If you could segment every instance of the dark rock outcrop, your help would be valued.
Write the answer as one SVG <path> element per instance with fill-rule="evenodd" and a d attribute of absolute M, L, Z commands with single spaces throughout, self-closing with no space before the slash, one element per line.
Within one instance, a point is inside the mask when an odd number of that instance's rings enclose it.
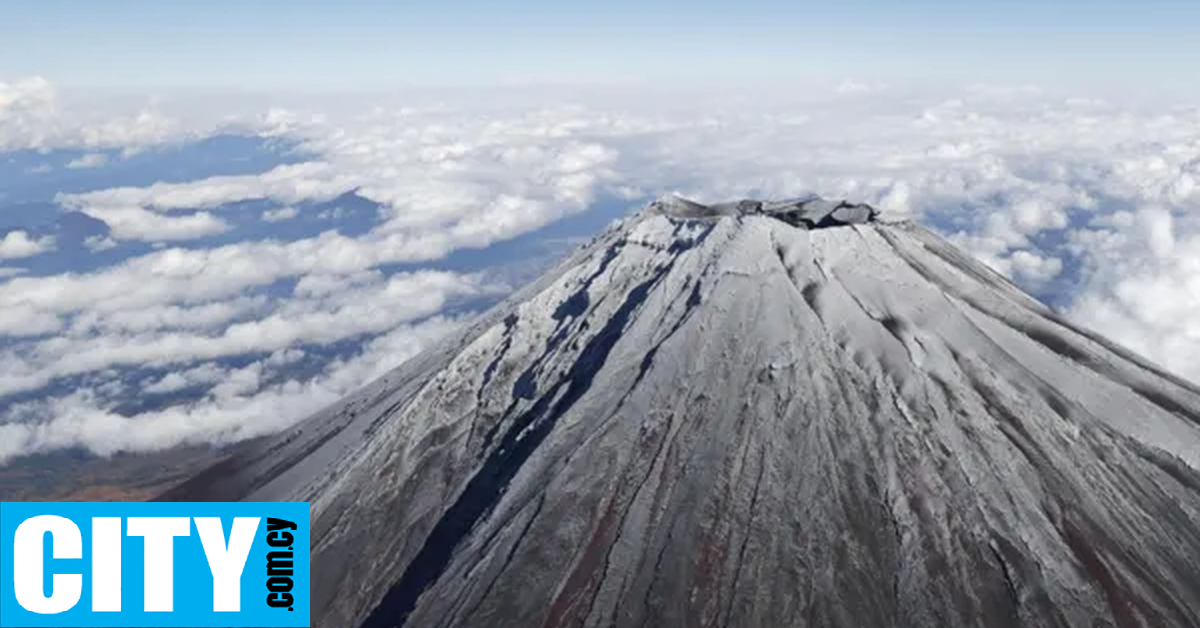
<path fill-rule="evenodd" d="M 715 219 L 726 217 L 759 215 L 778 219 L 792 226 L 807 229 L 815 229 L 875 222 L 879 214 L 875 208 L 865 204 L 853 204 L 846 202 L 833 202 L 815 197 L 778 202 L 748 200 L 710 205 L 705 205 L 678 197 L 669 197 L 652 203 L 647 212 L 683 219 Z"/>

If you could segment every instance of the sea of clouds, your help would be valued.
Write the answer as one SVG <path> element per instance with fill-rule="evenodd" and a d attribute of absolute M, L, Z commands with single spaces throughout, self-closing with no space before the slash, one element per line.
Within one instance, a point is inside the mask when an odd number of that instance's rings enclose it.
<path fill-rule="evenodd" d="M 260 171 L 56 192 L 50 200 L 54 212 L 87 216 L 107 227 L 68 253 L 79 264 L 48 271 L 37 261 L 65 253 L 62 238 L 18 225 L 0 233 L 0 463 L 31 453 L 80 447 L 102 455 L 195 443 L 235 441 L 280 429 L 388 371 L 514 288 L 521 275 L 442 263 L 465 251 L 486 250 L 594 211 L 616 218 L 647 199 L 670 191 L 706 201 L 813 194 L 875 203 L 889 217 L 921 220 L 1072 318 L 1193 381 L 1200 381 L 1200 106 L 1085 98 L 1028 87 L 971 86 L 937 90 L 850 83 L 785 94 L 618 88 L 580 92 L 515 88 L 356 98 L 323 106 L 304 101 L 255 109 L 231 101 L 154 100 L 100 108 L 84 97 L 67 103 L 45 79 L 0 83 L 0 157 L 67 153 L 69 161 L 28 170 L 101 171 L 154 151 L 233 134 L 289 145 L 288 158 Z M 368 219 L 351 229 L 337 219 L 348 197 L 369 204 Z M 283 230 L 306 219 L 327 221 L 308 231 Z M 0 181 L 0 213 L 8 209 Z"/>

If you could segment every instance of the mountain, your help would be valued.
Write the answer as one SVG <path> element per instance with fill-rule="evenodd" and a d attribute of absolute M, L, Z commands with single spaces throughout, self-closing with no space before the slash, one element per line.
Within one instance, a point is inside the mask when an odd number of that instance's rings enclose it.
<path fill-rule="evenodd" d="M 313 625 L 336 627 L 956 627 L 1200 627 L 1200 389 L 1069 322 L 931 232 L 912 223 L 883 224 L 868 206 L 806 200 L 703 205 L 680 200 L 659 202 L 607 230 L 552 271 L 455 336 L 288 432 L 257 442 L 162 497 L 183 500 L 293 500 L 313 503 Z"/>

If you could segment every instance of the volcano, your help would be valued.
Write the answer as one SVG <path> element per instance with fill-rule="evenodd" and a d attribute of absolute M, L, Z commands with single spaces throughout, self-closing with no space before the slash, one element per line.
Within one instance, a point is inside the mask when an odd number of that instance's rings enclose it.
<path fill-rule="evenodd" d="M 458 333 L 351 396 L 282 434 L 246 444 L 225 460 L 161 497 L 167 500 L 311 501 L 313 528 L 312 616 L 315 626 L 355 628 L 572 627 L 962 627 L 1196 628 L 1200 619 L 1200 389 L 1058 315 L 932 232 L 911 222 L 886 223 L 868 206 L 811 199 L 705 205 L 676 199 L 658 202 L 609 228 L 541 278 Z"/>

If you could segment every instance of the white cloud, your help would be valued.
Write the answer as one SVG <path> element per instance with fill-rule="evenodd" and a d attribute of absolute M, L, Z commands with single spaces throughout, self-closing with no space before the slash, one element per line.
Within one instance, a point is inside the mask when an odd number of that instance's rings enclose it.
<path fill-rule="evenodd" d="M 99 149 L 106 148 L 135 149 L 185 137 L 189 134 L 176 119 L 151 108 L 142 109 L 133 114 L 96 111 L 72 107 L 64 104 L 55 86 L 43 77 L 32 77 L 9 83 L 0 82 L 0 150 L 43 149 L 71 147 Z"/>
<path fill-rule="evenodd" d="M 265 211 L 262 213 L 262 221 L 271 223 L 291 220 L 299 215 L 298 209 L 292 207 L 284 207 Z"/>
<path fill-rule="evenodd" d="M 92 251 L 103 250 L 113 240 L 135 240 L 151 242 L 167 242 L 193 240 L 226 232 L 230 228 L 226 222 L 208 212 L 199 212 L 184 216 L 170 216 L 148 211 L 138 206 L 123 206 L 95 207 L 90 206 L 80 209 L 81 212 L 105 223 L 110 230 L 107 240 L 97 240 Z"/>
<path fill-rule="evenodd" d="M 85 237 L 84 246 L 93 252 L 100 252 L 114 248 L 119 245 L 114 239 L 108 236 L 97 236 Z"/>
<path fill-rule="evenodd" d="M 96 310 L 84 311 L 72 318 L 69 329 L 72 336 L 82 338 L 98 333 L 104 334 L 117 333 L 143 333 L 164 330 L 189 330 L 196 331 L 223 329 L 232 322 L 266 310 L 270 304 L 266 297 L 260 295 L 243 297 L 188 306 L 169 305 L 165 304 L 106 312 Z"/>
<path fill-rule="evenodd" d="M 417 239 L 401 234 L 359 240 L 326 231 L 318 237 L 288 243 L 266 242 L 239 243 L 210 249 L 167 249 L 142 256 L 93 274 L 43 277 L 18 277 L 0 286 L 0 306 L 5 308 L 30 307 L 52 319 L 86 310 L 104 313 L 169 304 L 194 304 L 230 298 L 285 278 L 311 274 L 342 275 L 357 273 L 384 263 L 433 259 L 451 250 L 450 234 L 434 234 Z M 0 333 L 12 332 L 0 326 Z"/>
<path fill-rule="evenodd" d="M 52 119 L 56 105 L 56 96 L 50 83 L 43 78 L 33 77 L 10 84 L 0 82 L 0 149 L 12 149 L 38 147 L 44 143 L 52 132 L 45 124 Z"/>
<path fill-rule="evenodd" d="M 1082 230 L 1075 234 L 1075 246 L 1087 252 L 1091 268 L 1089 277 L 1070 311 L 1072 318 L 1148 357 L 1152 360 L 1194 380 L 1200 380 L 1200 283 L 1200 215 L 1193 208 L 1179 225 L 1172 213 L 1158 206 L 1150 206 L 1135 212 L 1132 226 L 1113 230 Z"/>
<path fill-rule="evenodd" d="M 90 147 L 122 147 L 126 156 L 144 146 L 160 144 L 183 135 L 178 122 L 162 113 L 149 109 L 145 109 L 132 116 L 111 118 L 90 126 L 86 126 L 79 130 L 82 140 L 82 145 Z"/>
<path fill-rule="evenodd" d="M 63 325 L 61 320 L 56 317 L 48 317 L 36 309 L 26 306 L 0 307 L 0 329 L 6 330 L 4 335 L 21 336 L 37 336 L 59 331 Z M 20 364 L 14 356 L 11 363 Z"/>
<path fill-rule="evenodd" d="M 1011 273 L 1022 283 L 1035 288 L 1039 287 L 1059 276 L 1063 269 L 1063 264 L 1061 259 L 1050 257 L 1043 257 L 1026 250 L 1020 250 L 1013 253 L 1010 259 L 1010 265 Z"/>
<path fill-rule="evenodd" d="M 103 153 L 89 153 L 71 161 L 67 164 L 67 168 L 74 169 L 84 169 L 100 167 L 108 163 L 108 156 Z"/>
<path fill-rule="evenodd" d="M 1062 207 L 1049 202 L 1044 198 L 1031 198 L 1014 203 L 1010 209 L 1014 223 L 1021 234 L 1027 235 L 1048 229 L 1060 229 L 1066 227 L 1068 222 L 1066 213 Z"/>
<path fill-rule="evenodd" d="M 143 386 L 141 391 L 146 394 L 168 394 L 199 386 L 211 386 L 220 382 L 228 376 L 228 371 L 218 366 L 214 363 L 209 362 L 187 370 L 167 373 L 160 378 Z"/>
<path fill-rule="evenodd" d="M 1137 215 L 1137 225 L 1146 242 L 1150 251 L 1156 257 L 1161 259 L 1170 258 L 1175 249 L 1174 222 L 1170 211 L 1159 207 L 1144 208 Z"/>
<path fill-rule="evenodd" d="M 381 375 L 457 327 L 455 320 L 436 318 L 413 326 L 403 325 L 367 344 L 362 353 L 351 360 L 334 362 L 318 376 L 306 381 L 289 380 L 262 388 L 264 376 L 273 357 L 230 372 L 203 366 L 150 384 L 160 392 L 168 392 L 195 384 L 219 382 L 203 400 L 126 418 L 109 411 L 94 390 L 82 389 L 71 395 L 23 405 L 19 413 L 42 420 L 0 424 L 0 465 L 15 456 L 77 446 L 105 456 L 124 451 L 147 451 L 191 443 L 232 442 L 277 431 L 312 413 L 313 409 L 327 405 Z"/>
<path fill-rule="evenodd" d="M 54 238 L 49 236 L 37 239 L 32 238 L 28 233 L 22 230 L 9 231 L 0 241 L 0 260 L 11 259 L 21 259 L 39 255 L 54 248 Z"/>
<path fill-rule="evenodd" d="M 6 307 L 0 321 L 10 335 L 40 335 L 66 328 L 66 332 L 37 340 L 23 352 L 0 351 L 0 362 L 9 359 L 0 373 L 0 395 L 39 389 L 58 379 L 118 367 L 160 367 L 237 355 L 274 352 L 303 344 L 327 344 L 354 337 L 384 333 L 403 324 L 437 314 L 453 299 L 488 293 L 498 288 L 480 285 L 477 278 L 442 272 L 417 272 L 344 285 L 340 290 L 314 292 L 309 286 L 297 291 L 312 298 L 298 297 L 266 308 L 262 299 L 244 298 L 185 307 L 147 305 L 133 308 L 90 309 L 75 317 L 68 327 L 57 317 L 42 316 L 28 307 Z"/>
<path fill-rule="evenodd" d="M 145 188 L 116 188 L 75 195 L 61 195 L 58 200 L 66 207 L 85 211 L 112 208 L 136 207 L 161 211 L 200 209 L 213 209 L 232 202 L 254 199 L 271 199 L 285 204 L 308 200 L 327 200 L 352 189 L 359 181 L 355 174 L 339 172 L 325 162 L 308 162 L 281 166 L 261 175 L 214 177 L 186 183 L 158 183 Z"/>

